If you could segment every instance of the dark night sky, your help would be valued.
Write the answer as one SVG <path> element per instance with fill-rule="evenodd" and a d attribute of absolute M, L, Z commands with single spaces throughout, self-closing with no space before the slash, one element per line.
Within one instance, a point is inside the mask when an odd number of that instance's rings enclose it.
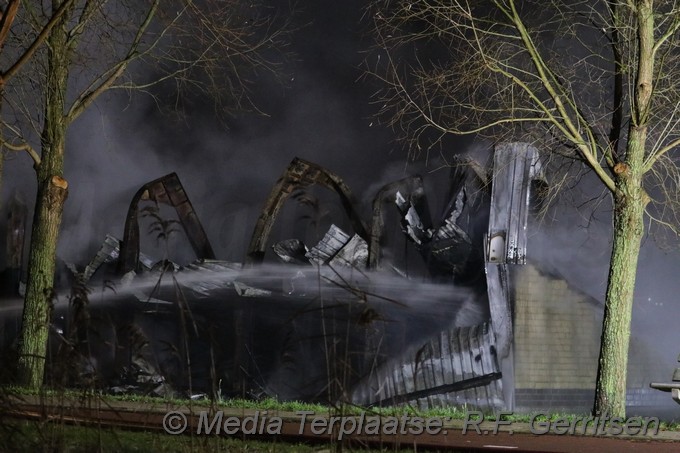
<path fill-rule="evenodd" d="M 295 155 L 319 163 L 341 176 L 365 204 L 379 187 L 415 171 L 425 172 L 438 168 L 435 160 L 425 169 L 422 163 L 407 163 L 405 151 L 394 142 L 394 134 L 370 118 L 375 108 L 369 101 L 377 86 L 362 76 L 363 50 L 371 43 L 361 22 L 365 1 L 343 1 L 303 1 L 295 20 L 297 27 L 290 49 L 298 55 L 285 67 L 286 87 L 273 83 L 268 77 L 257 81 L 254 98 L 269 116 L 246 115 L 232 121 L 229 128 L 212 118 L 212 106 L 193 105 L 182 124 L 160 114 L 149 99 L 142 96 L 108 95 L 75 123 L 69 133 L 66 177 L 71 184 L 58 256 L 81 263 L 91 258 L 107 232 L 122 238 L 124 219 L 130 199 L 141 184 L 173 171 L 178 173 L 220 258 L 241 261 L 259 209 L 270 189 Z M 587 292 L 601 300 L 606 276 L 608 234 L 606 221 L 589 231 L 564 221 L 549 225 L 546 232 L 535 235 L 534 246 L 538 259 L 568 276 Z M 676 307 L 678 258 L 646 247 L 641 258 L 637 312 L 661 315 L 659 303 Z M 21 154 L 7 163 L 2 195 L 5 201 L 14 190 L 19 190 L 27 204 L 32 205 L 34 196 L 34 175 L 29 159 Z M 635 316 L 636 325 L 653 330 L 660 319 L 665 329 L 672 329 L 671 316 Z M 429 195 L 434 204 L 441 205 L 444 191 L 434 182 Z M 433 180 L 445 179 L 445 171 L 427 175 Z"/>
<path fill-rule="evenodd" d="M 394 143 L 392 132 L 381 128 L 371 116 L 374 108 L 369 102 L 375 87 L 362 78 L 363 49 L 371 42 L 364 36 L 362 23 L 364 1 L 338 2 L 308 2 L 298 7 L 290 49 L 294 55 L 283 68 L 283 85 L 266 75 L 253 84 L 253 100 L 268 116 L 244 115 L 233 119 L 226 125 L 216 120 L 210 102 L 190 104 L 182 123 L 160 113 L 149 98 L 139 94 L 129 98 L 123 93 L 108 95 L 70 128 L 66 165 L 66 177 L 70 184 L 59 255 L 66 260 L 82 261 L 90 256 L 107 232 L 121 237 L 127 204 L 138 187 L 145 182 L 173 171 L 179 174 L 221 258 L 241 260 L 243 250 L 233 250 L 236 242 L 243 248 L 259 209 L 271 188 L 293 157 L 298 156 L 325 166 L 343 177 L 359 198 L 371 186 L 403 176 L 406 164 L 405 153 Z M 19 156 L 9 163 L 3 192 L 5 197 L 20 185 L 26 201 L 33 200 L 33 172 L 26 156 Z"/>

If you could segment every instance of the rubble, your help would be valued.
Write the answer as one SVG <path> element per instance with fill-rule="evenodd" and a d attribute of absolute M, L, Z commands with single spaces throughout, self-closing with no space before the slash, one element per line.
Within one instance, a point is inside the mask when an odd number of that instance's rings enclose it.
<path fill-rule="evenodd" d="M 118 383 L 106 389 L 108 393 L 115 395 L 126 394 L 133 394 L 169 398 L 174 396 L 175 392 L 171 386 L 167 383 L 166 378 L 157 371 L 156 367 L 143 357 L 137 356 L 131 362 L 129 366 L 123 367 L 118 378 Z"/>
<path fill-rule="evenodd" d="M 244 297 L 264 297 L 273 295 L 271 291 L 261 289 L 253 287 L 237 281 L 234 281 L 233 283 L 235 291 L 239 296 Z"/>
<path fill-rule="evenodd" d="M 357 269 L 365 269 L 368 262 L 368 245 L 366 241 L 358 235 L 356 234 L 343 245 L 343 246 L 330 260 L 328 264 L 332 266 L 345 266 Z"/>
<path fill-rule="evenodd" d="M 175 328 L 176 314 L 189 315 L 193 324 L 191 343 L 172 346 L 178 349 L 202 346 L 209 334 L 196 328 L 195 313 L 220 307 L 219 316 L 228 317 L 232 331 L 222 325 L 221 338 L 229 334 L 222 360 L 227 385 L 236 393 L 242 379 L 254 382 L 247 363 L 260 363 L 245 341 L 258 327 L 255 309 L 281 310 L 281 319 L 291 319 L 289 335 L 297 339 L 293 350 L 308 361 L 295 360 L 292 366 L 287 351 L 280 358 L 281 373 L 308 374 L 301 367 L 331 359 L 328 350 L 320 351 L 320 341 L 335 354 L 343 348 L 353 348 L 346 357 L 335 357 L 349 380 L 348 387 L 333 394 L 361 405 L 408 403 L 425 407 L 471 402 L 480 407 L 498 407 L 502 404 L 501 361 L 508 355 L 512 342 L 512 313 L 508 287 L 508 265 L 526 262 L 526 231 L 533 181 L 543 180 L 537 150 L 524 144 L 507 144 L 496 148 L 492 178 L 477 162 L 459 158 L 451 169 L 446 205 L 434 222 L 421 177 L 415 175 L 383 186 L 373 199 L 370 229 L 358 213 L 352 193 L 339 176 L 315 164 L 295 158 L 273 188 L 255 225 L 243 264 L 217 260 L 210 242 L 175 172 L 143 185 L 131 199 L 122 242 L 108 234 L 96 254 L 80 274 L 71 266 L 83 283 L 91 282 L 100 268 L 116 266 L 118 298 L 136 308 L 123 315 L 120 323 L 135 323 L 140 312 L 155 322 L 166 314 Z M 389 336 L 385 333 L 393 320 L 382 314 L 380 308 L 397 302 L 370 292 L 372 275 L 379 275 L 381 268 L 392 269 L 410 287 L 409 275 L 393 263 L 383 264 L 384 206 L 399 212 L 403 234 L 417 251 L 432 279 L 466 288 L 465 296 L 452 297 L 451 305 L 460 307 L 468 297 L 489 305 L 489 319 L 473 325 L 458 325 L 446 312 L 439 315 L 437 331 L 424 331 L 410 344 L 406 334 Z M 280 209 L 294 191 L 314 184 L 327 187 L 337 194 L 349 220 L 349 233 L 333 223 L 319 242 L 310 248 L 298 238 L 285 239 L 270 246 L 287 271 L 266 280 L 256 278 L 268 247 L 269 236 Z M 156 260 L 141 253 L 138 219 L 142 200 L 173 206 L 198 260 L 182 265 L 165 260 Z M 142 355 L 124 343 L 128 358 L 116 353 L 117 381 L 110 392 L 138 392 L 165 395 L 174 391 L 168 379 L 172 372 L 153 364 L 148 350 Z M 272 385 L 276 373 L 259 378 L 260 392 L 293 398 L 320 398 L 330 379 L 331 367 L 309 371 L 309 378 L 283 390 Z M 260 340 L 279 351 L 287 342 L 268 333 Z M 330 330 L 312 325 L 318 312 L 329 316 Z M 420 315 L 403 309 L 404 330 L 410 328 L 408 321 Z M 384 355 L 383 338 L 400 345 Z M 204 323 L 223 322 L 204 312 Z M 184 360 L 188 350 L 173 353 Z M 346 336 L 326 338 L 336 331 Z M 336 324 L 343 320 L 349 324 L 340 328 Z M 323 300 L 333 300 L 332 309 Z"/>
<path fill-rule="evenodd" d="M 283 262 L 293 264 L 310 264 L 309 258 L 306 256 L 309 251 L 303 242 L 298 239 L 289 239 L 278 242 L 271 247 L 276 254 Z"/>
<path fill-rule="evenodd" d="M 306 257 L 312 262 L 318 265 L 327 264 L 345 245 L 349 240 L 349 235 L 336 226 L 332 224 L 331 226 L 319 243 L 307 252 Z"/>

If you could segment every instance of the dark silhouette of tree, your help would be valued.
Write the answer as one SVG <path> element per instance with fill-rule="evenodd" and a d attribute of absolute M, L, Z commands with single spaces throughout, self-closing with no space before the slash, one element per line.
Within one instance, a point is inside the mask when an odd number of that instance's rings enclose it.
<path fill-rule="evenodd" d="M 63 173 L 67 150 L 67 131 L 70 125 L 102 95 L 113 90 L 153 92 L 155 86 L 172 83 L 177 92 L 206 93 L 220 110 L 249 107 L 248 87 L 253 69 L 276 73 L 277 63 L 269 58 L 282 43 L 285 26 L 262 5 L 234 0 L 46 0 L 38 2 L 24 2 L 18 11 L 3 53 L 13 44 L 19 49 L 45 30 L 44 45 L 32 55 L 22 78 L 5 91 L 3 100 L 12 110 L 3 116 L 3 143 L 5 148 L 28 152 L 33 161 L 36 174 L 37 194 L 32 230 L 18 369 L 20 384 L 33 388 L 41 387 L 43 380 L 57 242 L 68 185 Z M 53 21 L 49 28 L 42 24 Z"/>
<path fill-rule="evenodd" d="M 473 134 L 500 140 L 510 139 L 535 142 L 548 156 L 577 160 L 590 170 L 613 201 L 613 241 L 608 280 L 594 411 L 620 417 L 625 415 L 626 377 L 632 306 L 640 247 L 647 215 L 677 233 L 678 172 L 678 146 L 680 142 L 680 2 L 643 0 L 539 1 L 489 0 L 485 1 L 443 0 L 402 1 L 372 2 L 370 13 L 374 21 L 381 63 L 370 71 L 385 84 L 380 99 L 383 119 L 400 131 L 416 151 L 428 140 L 436 142 L 447 135 Z"/>

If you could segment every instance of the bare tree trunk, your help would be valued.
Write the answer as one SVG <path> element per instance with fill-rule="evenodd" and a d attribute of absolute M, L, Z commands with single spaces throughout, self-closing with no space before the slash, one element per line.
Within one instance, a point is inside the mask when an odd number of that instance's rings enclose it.
<path fill-rule="evenodd" d="M 231 88 L 246 88 L 246 80 L 237 73 L 224 72 L 216 62 L 225 57 L 231 69 L 240 66 L 241 61 L 247 66 L 276 70 L 275 66 L 260 49 L 268 49 L 277 43 L 279 33 L 273 17 L 244 24 L 238 13 L 239 1 L 179 2 L 155 0 L 147 2 L 114 2 L 51 0 L 42 3 L 44 14 L 50 2 L 52 16 L 32 45 L 9 71 L 10 76 L 31 58 L 46 35 L 47 66 L 41 60 L 39 76 L 46 68 L 46 78 L 39 83 L 45 94 L 40 157 L 26 142 L 15 148 L 29 151 L 36 165 L 38 191 L 30 250 L 28 282 L 23 316 L 22 337 L 19 353 L 19 374 L 23 384 L 36 388 L 42 383 L 47 345 L 50 299 L 53 289 L 57 240 L 67 188 L 63 175 L 66 128 L 103 93 L 112 88 L 133 62 L 162 61 L 156 68 L 164 67 L 156 80 L 130 84 L 129 88 L 144 91 L 171 78 L 191 77 L 196 69 L 204 70 L 208 78 Z M 70 67 L 80 67 L 79 74 L 84 78 L 71 86 L 75 91 L 65 103 Z M 36 112 L 25 111 L 30 124 L 38 120 Z M 186 38 L 191 44 L 179 47 L 172 44 Z M 210 95 L 221 93 L 211 85 Z M 0 20 L 0 44 L 2 44 L 2 24 Z M 81 37 L 87 41 L 79 46 Z M 206 33 L 195 33 L 199 28 Z"/>
<path fill-rule="evenodd" d="M 614 194 L 614 233 L 605 308 L 595 400 L 594 412 L 615 417 L 625 417 L 627 367 L 631 319 L 638 260 L 644 228 L 644 214 L 649 198 L 644 189 L 643 184 L 648 128 L 650 116 L 655 57 L 654 47 L 654 19 L 651 0 L 636 2 L 638 50 L 638 64 L 625 159 L 616 164 L 613 169 L 616 177 L 616 190 Z"/>
<path fill-rule="evenodd" d="M 631 126 L 629 130 L 629 139 L 626 151 L 627 163 L 620 162 L 613 168 L 616 175 L 617 190 L 614 196 L 614 224 L 613 241 L 605 303 L 594 408 L 594 414 L 625 418 L 627 371 L 630 331 L 636 277 L 642 237 L 644 233 L 644 214 L 649 198 L 642 186 L 644 150 L 647 139 L 647 126 Z"/>
<path fill-rule="evenodd" d="M 19 351 L 19 364 L 18 375 L 20 384 L 35 389 L 43 384 L 54 280 L 57 242 L 68 185 L 63 178 L 63 167 L 67 125 L 64 113 L 65 97 L 67 86 L 70 51 L 65 26 L 68 14 L 64 14 L 48 36 L 48 64 L 45 88 L 45 111 L 41 144 L 42 152 L 40 165 L 36 169 L 38 185 L 29 256 L 27 286 L 22 321 L 22 339 Z M 58 2 L 54 1 L 53 7 L 57 8 Z"/>
<path fill-rule="evenodd" d="M 22 339 L 19 362 L 19 380 L 22 385 L 32 388 L 38 388 L 42 385 L 46 355 L 49 323 L 50 319 L 55 268 L 56 246 L 64 203 L 67 195 L 67 184 L 65 180 L 56 175 L 43 182 L 38 191 L 36 211 L 34 215 L 29 263 L 29 274 L 22 321 Z"/>
<path fill-rule="evenodd" d="M 625 417 L 627 369 L 631 319 L 638 259 L 643 231 L 644 202 L 624 198 L 615 202 L 614 236 L 604 314 L 594 412 L 598 414 L 606 413 L 613 417 Z"/>

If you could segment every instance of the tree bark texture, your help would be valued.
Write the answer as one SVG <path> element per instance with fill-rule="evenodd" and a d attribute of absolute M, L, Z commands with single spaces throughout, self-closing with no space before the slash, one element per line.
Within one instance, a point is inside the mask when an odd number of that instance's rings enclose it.
<path fill-rule="evenodd" d="M 54 282 L 56 251 L 64 204 L 68 193 L 68 184 L 63 177 L 63 171 L 67 121 L 65 115 L 65 101 L 72 48 L 66 26 L 70 15 L 65 13 L 51 31 L 47 39 L 47 70 L 44 89 L 45 108 L 41 141 L 41 163 L 35 168 L 38 186 L 29 255 L 27 286 L 23 313 L 18 373 L 19 384 L 35 390 L 43 384 Z M 53 0 L 53 9 L 59 8 L 61 1 Z"/>

